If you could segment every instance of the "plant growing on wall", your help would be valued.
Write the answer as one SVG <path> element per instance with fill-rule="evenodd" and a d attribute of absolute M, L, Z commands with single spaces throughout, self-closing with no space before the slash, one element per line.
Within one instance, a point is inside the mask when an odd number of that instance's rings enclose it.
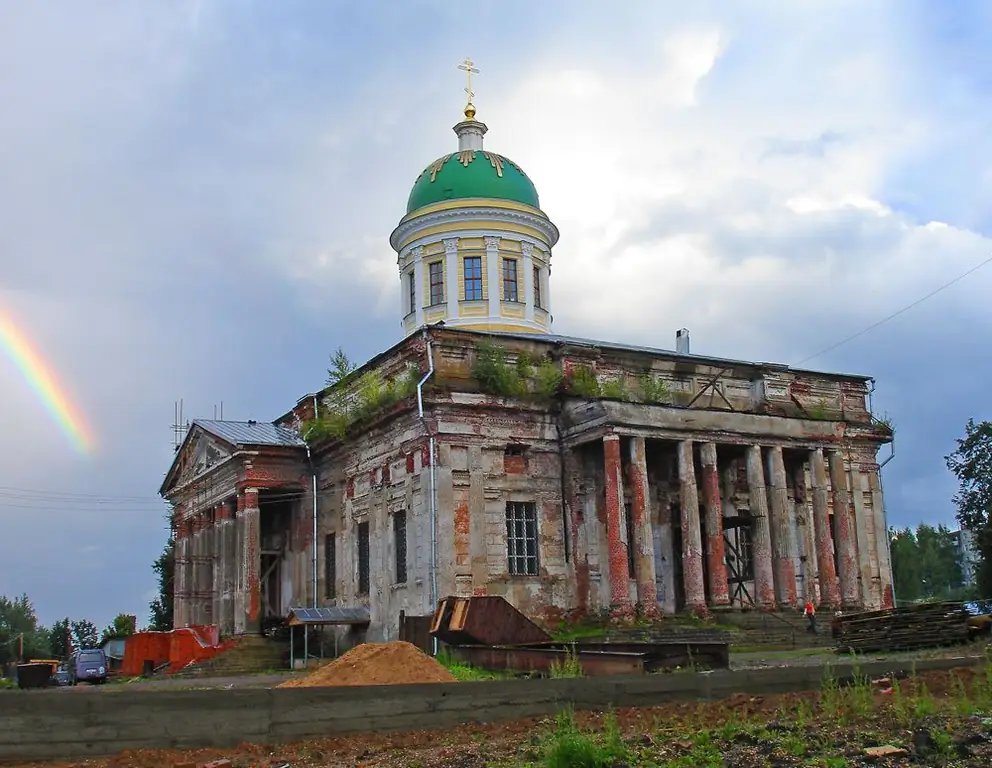
<path fill-rule="evenodd" d="M 872 416 L 873 422 L 891 435 L 894 434 L 894 424 L 891 418 L 885 413 L 883 416 L 879 417 Z"/>
<path fill-rule="evenodd" d="M 508 363 L 506 350 L 502 346 L 484 341 L 477 346 L 475 359 L 471 369 L 471 374 L 477 381 L 481 389 L 488 393 L 508 397 L 519 396 L 527 392 L 526 379 L 521 377 L 521 372 L 530 373 L 529 359 L 519 357 L 516 366 Z"/>
<path fill-rule="evenodd" d="M 603 383 L 600 388 L 601 397 L 612 399 L 627 401 L 634 400 L 627 388 L 624 380 L 621 376 L 621 378 L 610 380 Z"/>
<path fill-rule="evenodd" d="M 572 367 L 566 379 L 566 390 L 568 394 L 584 398 L 594 398 L 601 396 L 601 388 L 598 380 L 592 368 L 582 365 L 577 365 Z"/>
<path fill-rule="evenodd" d="M 672 393 L 666 380 L 648 374 L 640 376 L 639 383 L 642 397 L 645 402 L 666 404 L 672 402 Z"/>
<path fill-rule="evenodd" d="M 535 373 L 534 390 L 535 394 L 542 398 L 551 399 L 560 393 L 561 388 L 564 378 L 561 369 L 557 363 L 547 360 L 539 364 Z"/>
<path fill-rule="evenodd" d="M 829 420 L 829 415 L 828 409 L 829 403 L 824 399 L 820 399 L 813 405 L 806 409 L 810 418 L 817 420 Z"/>
<path fill-rule="evenodd" d="M 419 369 L 411 362 L 399 376 L 384 379 L 381 371 L 374 370 L 366 372 L 349 388 L 339 388 L 331 392 L 326 399 L 319 418 L 301 424 L 301 434 L 306 440 L 321 441 L 329 439 L 340 439 L 346 436 L 351 426 L 411 396 L 416 392 Z"/>

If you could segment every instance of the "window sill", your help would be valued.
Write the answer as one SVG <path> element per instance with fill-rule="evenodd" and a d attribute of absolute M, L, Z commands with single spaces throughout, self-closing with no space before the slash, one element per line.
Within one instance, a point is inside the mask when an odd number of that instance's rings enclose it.
<path fill-rule="evenodd" d="M 401 583 L 395 583 L 390 586 L 390 591 L 395 592 L 401 589 L 405 589 L 409 586 L 409 582 L 405 582 Z"/>
<path fill-rule="evenodd" d="M 441 309 L 445 309 L 448 303 L 443 299 L 436 303 L 431 304 L 424 308 L 425 311 L 431 311 Z"/>

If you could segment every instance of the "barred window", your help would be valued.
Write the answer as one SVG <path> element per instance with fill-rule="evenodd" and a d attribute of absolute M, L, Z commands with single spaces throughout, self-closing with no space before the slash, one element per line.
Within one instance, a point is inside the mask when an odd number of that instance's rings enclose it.
<path fill-rule="evenodd" d="M 369 522 L 362 522 L 358 526 L 358 594 L 363 595 L 368 595 L 370 588 L 370 566 L 369 559 L 370 553 Z"/>
<path fill-rule="evenodd" d="M 508 502 L 506 506 L 506 515 L 509 575 L 538 575 L 538 539 L 536 505 L 532 502 Z"/>
<path fill-rule="evenodd" d="M 517 260 L 513 258 L 503 258 L 503 300 L 510 302 L 518 302 L 518 285 Z"/>
<path fill-rule="evenodd" d="M 541 273 L 540 268 L 536 267 L 533 270 L 534 296 L 534 305 L 538 308 L 542 308 L 541 281 Z"/>
<path fill-rule="evenodd" d="M 464 260 L 464 279 L 465 301 L 483 300 L 482 261 L 481 257 L 466 257 Z"/>
<path fill-rule="evenodd" d="M 403 584 L 407 582 L 407 523 L 405 511 L 399 511 L 394 513 L 393 518 L 393 524 L 395 544 L 395 584 Z"/>
<path fill-rule="evenodd" d="M 332 599 L 336 597 L 336 539 L 334 533 L 325 534 L 325 549 L 324 553 L 325 575 L 325 598 Z"/>

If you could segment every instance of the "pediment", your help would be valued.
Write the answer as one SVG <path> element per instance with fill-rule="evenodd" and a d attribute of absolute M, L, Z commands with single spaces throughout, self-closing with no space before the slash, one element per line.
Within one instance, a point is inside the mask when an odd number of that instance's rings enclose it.
<path fill-rule="evenodd" d="M 178 453 L 166 483 L 169 488 L 183 485 L 202 475 L 232 456 L 232 448 L 197 426 L 194 426 Z"/>

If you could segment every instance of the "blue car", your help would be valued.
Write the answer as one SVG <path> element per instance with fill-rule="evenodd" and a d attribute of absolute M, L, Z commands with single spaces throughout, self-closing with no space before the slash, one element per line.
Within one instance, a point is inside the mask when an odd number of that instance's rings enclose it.
<path fill-rule="evenodd" d="M 74 686 L 81 682 L 87 682 L 95 684 L 101 684 L 106 682 L 108 674 L 108 661 L 103 649 L 84 649 L 74 652 L 69 661 L 67 670 L 69 675 L 70 685 Z"/>

